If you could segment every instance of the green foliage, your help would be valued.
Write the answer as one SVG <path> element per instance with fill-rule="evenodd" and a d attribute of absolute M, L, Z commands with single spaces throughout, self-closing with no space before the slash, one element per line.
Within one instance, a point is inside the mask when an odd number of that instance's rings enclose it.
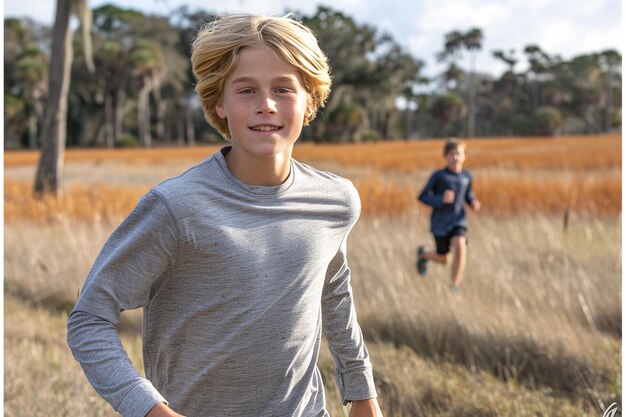
<path fill-rule="evenodd" d="M 534 120 L 537 132 L 541 135 L 554 136 L 563 124 L 563 119 L 561 113 L 557 108 L 550 106 L 544 106 L 537 109 L 534 114 Z"/>
<path fill-rule="evenodd" d="M 517 136 L 531 136 L 535 134 L 536 130 L 532 118 L 525 115 L 515 115 L 512 119 L 510 123 L 511 129 L 511 134 Z"/>
<path fill-rule="evenodd" d="M 4 59 L 5 115 L 5 148 L 14 148 L 28 144 L 34 148 L 38 127 L 42 124 L 44 102 L 47 91 L 47 85 L 49 58 L 43 44 L 41 29 L 38 25 L 30 21 L 21 21 L 17 19 L 5 19 L 5 55 Z"/>
<path fill-rule="evenodd" d="M 441 132 L 439 133 L 446 137 L 449 128 L 451 124 L 465 115 L 466 111 L 465 103 L 461 97 L 453 93 L 445 93 L 435 98 L 432 103 L 431 110 L 432 115 L 439 123 Z"/>
<path fill-rule="evenodd" d="M 548 106 L 558 110 L 562 120 L 568 119 L 568 133 L 597 133 L 617 128 L 621 123 L 621 55 L 616 49 L 581 55 L 567 61 L 545 51 L 537 44 L 528 45 L 520 51 L 501 49 L 491 53 L 509 67 L 497 78 L 473 71 L 473 56 L 482 46 L 485 39 L 481 29 L 452 30 L 445 35 L 439 59 L 446 62 L 446 67 L 437 78 L 427 79 L 423 76 L 424 61 L 411 55 L 396 39 L 371 25 L 360 23 L 347 13 L 327 6 L 320 6 L 310 15 L 298 15 L 299 19 L 313 30 L 322 49 L 327 53 L 332 70 L 333 86 L 328 102 L 302 136 L 320 142 L 457 135 L 495 136 L 552 134 L 560 128 L 553 113 L 540 108 Z M 190 45 L 200 27 L 215 17 L 217 13 L 181 6 L 168 16 L 147 15 L 135 9 L 108 4 L 93 9 L 92 39 L 96 74 L 87 74 L 84 59 L 74 59 L 68 111 L 68 143 L 72 145 L 111 146 L 125 133 L 140 137 L 153 136 L 155 142 L 196 143 L 208 128 L 197 104 L 189 61 Z M 25 104 L 14 108 L 13 120 L 31 120 L 30 126 L 41 127 L 42 109 L 48 93 L 49 29 L 26 20 L 5 19 L 5 89 Z M 29 123 L 15 123 L 5 134 L 5 141 L 15 143 L 29 134 Z M 402 109 L 395 107 L 398 96 L 420 105 L 415 109 Z M 73 42 L 76 56 L 88 47 L 77 34 Z M 523 58 L 528 69 L 517 73 L 515 67 Z M 469 58 L 468 64 L 461 60 L 465 55 Z M 149 121 L 141 127 L 140 119 Z"/>
<path fill-rule="evenodd" d="M 129 62 L 134 71 L 139 72 L 148 72 L 160 68 L 163 64 L 163 57 L 159 45 L 154 42 L 139 40 L 129 53 Z"/>
<path fill-rule="evenodd" d="M 129 133 L 124 133 L 116 144 L 116 147 L 123 148 L 137 148 L 140 146 L 139 139 L 135 136 Z"/>
<path fill-rule="evenodd" d="M 112 4 L 107 4 L 93 10 L 94 29 L 95 28 L 106 37 L 116 38 L 118 34 L 132 30 L 132 26 L 135 22 L 144 17 L 142 13 L 133 9 L 127 8 L 122 8 Z"/>
<path fill-rule="evenodd" d="M 329 137 L 333 138 L 333 141 L 341 142 L 352 141 L 357 141 L 361 136 L 360 132 L 367 127 L 367 115 L 365 109 L 357 103 L 351 101 L 345 100 L 333 109 L 329 109 L 327 117 L 327 133 Z"/>
<path fill-rule="evenodd" d="M 378 131 L 381 136 L 389 137 L 392 127 L 390 122 L 397 111 L 394 102 L 396 96 L 403 95 L 407 88 L 411 91 L 413 86 L 421 81 L 420 72 L 424 64 L 410 55 L 388 34 L 380 34 L 371 26 L 359 24 L 346 14 L 328 7 L 320 6 L 312 17 L 302 16 L 303 23 L 311 28 L 318 38 L 319 46 L 327 53 L 332 70 L 333 80 L 333 90 L 329 98 L 327 108 L 314 123 L 313 130 L 317 130 L 319 135 L 330 141 L 345 140 L 355 134 L 356 125 L 366 125 Z M 345 107 L 337 113 L 335 108 L 340 105 Z M 344 115 L 345 110 L 352 114 L 349 118 Z M 356 113 L 355 108 L 364 109 Z"/>
<path fill-rule="evenodd" d="M 14 118 L 20 115 L 25 108 L 26 104 L 22 98 L 14 95 L 10 93 L 4 92 L 4 110 L 5 122 Z"/>
<path fill-rule="evenodd" d="M 362 133 L 360 138 L 361 142 L 377 142 L 381 139 L 380 134 L 378 131 L 370 129 Z"/>
<path fill-rule="evenodd" d="M 616 109 L 611 109 L 610 114 L 610 126 L 613 128 L 617 128 L 621 127 L 622 123 L 622 113 L 620 110 Z"/>

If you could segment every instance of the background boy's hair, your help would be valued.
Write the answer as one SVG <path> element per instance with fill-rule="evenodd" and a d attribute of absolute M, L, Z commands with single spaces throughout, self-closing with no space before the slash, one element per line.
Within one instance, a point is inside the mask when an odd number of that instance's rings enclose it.
<path fill-rule="evenodd" d="M 448 154 L 450 151 L 457 150 L 462 147 L 465 151 L 467 147 L 465 142 L 457 139 L 458 138 L 449 138 L 445 143 L 443 152 L 444 156 Z"/>
<path fill-rule="evenodd" d="M 280 59 L 296 68 L 302 75 L 305 89 L 308 93 L 307 108 L 305 112 L 304 125 L 308 125 L 315 117 L 319 108 L 323 106 L 330 92 L 331 79 L 327 56 L 320 49 L 315 36 L 310 29 L 288 15 L 284 17 L 274 17 L 236 13 L 222 14 L 201 29 L 193 43 L 191 59 L 193 72 L 197 82 L 195 89 L 200 99 L 206 120 L 220 132 L 226 139 L 231 139 L 227 121 L 216 114 L 216 106 L 222 97 L 225 80 L 234 68 L 241 50 L 248 47 L 266 46 L 273 50 Z"/>

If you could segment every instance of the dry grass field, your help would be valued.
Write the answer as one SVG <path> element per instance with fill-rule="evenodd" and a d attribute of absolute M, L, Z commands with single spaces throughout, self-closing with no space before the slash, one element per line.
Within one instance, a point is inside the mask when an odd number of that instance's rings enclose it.
<path fill-rule="evenodd" d="M 360 320 L 371 353 L 384 416 L 478 416 L 600 416 L 613 401 L 621 407 L 621 136 L 545 139 L 470 140 L 466 166 L 474 173 L 476 193 L 484 205 L 480 213 L 470 212 L 468 265 L 461 296 L 450 296 L 447 269 L 431 265 L 428 277 L 420 277 L 415 270 L 415 247 L 432 242 L 428 230 L 429 211 L 414 199 L 430 172 L 442 165 L 441 141 L 399 142 L 352 146 L 298 145 L 295 158 L 352 179 L 361 194 L 364 214 L 350 236 L 349 248 L 354 290 Z M 77 417 L 112 416 L 116 413 L 93 392 L 65 344 L 65 320 L 93 260 L 113 228 L 131 210 L 140 195 L 162 179 L 175 175 L 218 148 L 105 151 L 85 150 L 67 152 L 64 199 L 35 201 L 30 191 L 37 155 L 29 152 L 5 153 L 5 251 L 4 255 L 5 323 L 5 416 L 10 417 L 61 415 Z M 133 362 L 141 370 L 140 312 L 127 312 L 119 330 Z M 333 416 L 347 415 L 347 409 L 340 405 L 332 378 L 333 368 L 329 353 L 323 349 L 319 364 L 326 382 L 328 407 Z"/>

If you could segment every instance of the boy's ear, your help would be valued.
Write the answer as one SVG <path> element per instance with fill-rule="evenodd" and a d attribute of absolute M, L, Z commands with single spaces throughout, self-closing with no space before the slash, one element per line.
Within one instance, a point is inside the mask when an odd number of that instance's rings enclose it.
<path fill-rule="evenodd" d="M 224 119 L 228 118 L 227 117 L 227 115 L 223 105 L 220 101 L 215 107 L 217 115 L 221 118 Z"/>

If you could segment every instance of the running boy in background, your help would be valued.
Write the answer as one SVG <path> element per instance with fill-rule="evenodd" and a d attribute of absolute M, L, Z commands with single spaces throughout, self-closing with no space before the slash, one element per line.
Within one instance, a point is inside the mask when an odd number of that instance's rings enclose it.
<path fill-rule="evenodd" d="M 472 188 L 472 177 L 467 170 L 463 170 L 463 166 L 466 156 L 466 143 L 451 138 L 444 145 L 444 156 L 447 164 L 446 168 L 434 172 L 418 197 L 419 201 L 432 207 L 431 224 L 431 231 L 434 236 L 436 251 L 427 251 L 423 245 L 418 248 L 418 258 L 417 267 L 420 275 L 426 275 L 428 261 L 433 261 L 446 265 L 449 261 L 449 253 L 452 246 L 451 290 L 454 295 L 459 293 L 465 267 L 467 239 L 466 240 L 467 224 L 464 207 L 465 202 L 476 211 L 480 211 L 480 202 L 475 198 Z"/>
<path fill-rule="evenodd" d="M 196 88 L 206 119 L 232 142 L 180 176 L 162 182 L 141 198 L 136 208 L 112 234 L 96 260 L 68 322 L 68 343 L 94 389 L 125 417 L 328 416 L 321 376 L 316 364 L 322 332 L 326 337 L 336 365 L 336 379 L 344 404 L 351 402 L 350 417 L 381 417 L 369 357 L 356 316 L 347 261 L 346 240 L 360 213 L 359 195 L 350 181 L 292 160 L 292 149 L 304 126 L 312 120 L 330 92 L 330 76 L 327 60 L 310 29 L 290 18 L 229 14 L 220 17 L 200 31 L 192 47 L 192 67 L 197 80 Z M 143 354 L 146 378 L 140 376 L 124 351 L 116 329 L 122 310 L 143 308 Z"/>

